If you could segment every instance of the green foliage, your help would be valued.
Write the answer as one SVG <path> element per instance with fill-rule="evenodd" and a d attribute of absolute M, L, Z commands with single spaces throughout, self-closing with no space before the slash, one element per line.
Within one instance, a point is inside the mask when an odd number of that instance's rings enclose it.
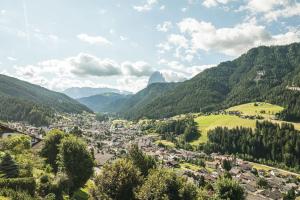
<path fill-rule="evenodd" d="M 183 138 L 185 142 L 190 142 L 199 138 L 200 136 L 200 134 L 199 134 L 197 126 L 194 124 L 190 125 L 189 125 L 185 128 Z"/>
<path fill-rule="evenodd" d="M 287 193 L 288 194 L 284 194 L 283 199 L 284 200 L 295 200 L 296 198 L 295 190 L 294 189 L 290 189 Z"/>
<path fill-rule="evenodd" d="M 264 178 L 260 178 L 262 177 L 258 178 L 256 182 L 257 186 L 259 186 L 261 188 L 265 188 L 265 189 L 269 187 L 269 185 L 266 179 Z"/>
<path fill-rule="evenodd" d="M 119 159 L 112 164 L 108 164 L 104 165 L 101 171 L 100 175 L 97 176 L 95 181 L 96 187 L 93 193 L 94 198 L 99 199 L 104 199 L 109 200 L 107 199 L 120 200 L 130 200 L 134 199 L 134 192 L 135 188 L 141 184 L 142 179 L 140 173 L 134 165 L 133 162 L 127 159 Z"/>
<path fill-rule="evenodd" d="M 289 167 L 299 167 L 300 163 L 300 131 L 294 129 L 294 126 L 291 124 L 282 123 L 281 126 L 267 121 L 262 122 L 257 122 L 255 130 L 248 128 L 239 127 L 232 129 L 218 127 L 208 133 L 209 137 L 209 142 L 205 145 L 204 149 L 208 152 L 216 152 L 234 154 L 240 154 L 247 155 L 257 160 L 262 159 L 268 160 L 273 162 L 282 163 Z"/>
<path fill-rule="evenodd" d="M 218 179 L 216 186 L 217 194 L 218 198 L 226 200 L 228 199 L 233 200 L 241 200 L 245 199 L 244 191 L 242 187 L 235 181 L 230 179 L 224 178 Z"/>
<path fill-rule="evenodd" d="M 93 174 L 94 161 L 91 154 L 87 148 L 87 144 L 82 140 L 78 138 L 73 136 L 66 137 L 61 142 L 59 150 L 59 161 L 61 166 L 63 170 L 67 175 L 69 179 L 70 183 L 69 193 L 71 194 L 78 189 L 84 185 Z"/>
<path fill-rule="evenodd" d="M 158 199 L 167 200 L 197 200 L 197 189 L 195 185 L 186 182 L 186 180 L 181 177 L 177 176 L 175 172 L 165 169 L 157 169 L 159 170 L 154 170 L 150 173 L 145 182 L 138 190 L 136 195 L 137 199 L 144 200 L 153 200 L 151 199 L 160 200 Z"/>
<path fill-rule="evenodd" d="M 97 113 L 96 116 L 96 120 L 100 121 L 101 122 L 110 120 L 109 119 L 109 117 L 107 115 L 99 113 Z"/>
<path fill-rule="evenodd" d="M 227 171 L 230 171 L 232 167 L 231 161 L 226 159 L 225 158 L 222 162 L 222 168 Z"/>
<path fill-rule="evenodd" d="M 73 127 L 73 128 L 70 132 L 70 134 L 73 134 L 74 136 L 81 137 L 83 133 L 81 129 L 77 126 Z"/>
<path fill-rule="evenodd" d="M 5 178 L 1 178 L 0 181 L 0 188 L 9 188 L 15 190 L 15 191 L 19 190 L 24 191 L 29 194 L 33 196 L 34 196 L 36 187 L 36 183 L 34 178 L 8 178 L 10 179 Z"/>
<path fill-rule="evenodd" d="M 2 196 L 3 197 L 7 197 L 10 200 L 37 200 L 37 199 L 31 196 L 25 192 L 24 191 L 14 190 L 6 188 L 1 188 L 0 191 L 0 200 Z"/>
<path fill-rule="evenodd" d="M 2 159 L 0 165 L 0 172 L 1 178 L 14 178 L 18 177 L 19 173 L 19 168 L 18 164 L 14 161 L 10 154 L 6 153 Z"/>
<path fill-rule="evenodd" d="M 52 130 L 47 134 L 45 139 L 44 140 L 44 145 L 41 151 L 41 155 L 45 158 L 46 158 L 46 163 L 51 165 L 52 169 L 53 167 L 54 172 L 58 172 L 57 156 L 59 152 L 59 146 L 63 138 L 67 136 L 63 131 L 57 130 Z"/>
<path fill-rule="evenodd" d="M 149 170 L 156 168 L 156 162 L 154 158 L 143 153 L 138 147 L 138 145 L 132 145 L 130 149 L 129 148 L 129 152 L 128 156 L 129 158 L 138 169 L 139 169 L 143 176 L 147 176 L 149 172 Z"/>
<path fill-rule="evenodd" d="M 0 150 L 4 151 L 8 150 L 14 153 L 21 153 L 25 151 L 26 150 L 30 149 L 31 145 L 31 139 L 29 136 L 22 134 L 18 134 L 20 135 L 15 135 L 5 138 L 1 139 L 0 142 Z"/>

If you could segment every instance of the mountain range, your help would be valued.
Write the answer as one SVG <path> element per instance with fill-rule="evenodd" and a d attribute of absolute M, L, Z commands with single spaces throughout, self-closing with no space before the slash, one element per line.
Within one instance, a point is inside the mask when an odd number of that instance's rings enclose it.
<path fill-rule="evenodd" d="M 131 92 L 125 91 L 120 90 L 111 88 L 101 88 L 83 87 L 71 87 L 73 88 L 69 88 L 63 91 L 63 93 L 67 95 L 72 98 L 77 99 L 78 99 L 86 97 L 108 93 L 115 93 L 125 95 L 132 94 Z"/>
<path fill-rule="evenodd" d="M 131 95 L 125 98 L 119 98 L 116 106 L 116 101 L 111 104 L 106 104 L 107 107 L 113 107 L 113 111 L 119 113 L 127 118 L 135 119 L 143 117 L 154 118 L 159 118 L 168 117 L 183 113 L 196 112 L 210 112 L 229 107 L 238 104 L 256 101 L 265 101 L 280 105 L 286 108 L 283 113 L 289 118 L 300 119 L 300 55 L 300 43 L 293 43 L 293 44 L 282 46 L 273 46 L 269 47 L 263 46 L 251 49 L 246 53 L 234 60 L 220 63 L 217 67 L 207 69 L 197 75 L 191 79 L 180 83 L 162 83 L 150 84 L 148 87 L 134 95 Z"/>
<path fill-rule="evenodd" d="M 151 118 L 161 118 L 173 116 L 178 114 L 194 112 L 210 112 L 226 108 L 235 105 L 249 102 L 260 101 L 264 101 L 283 106 L 285 108 L 280 117 L 290 120 L 300 120 L 300 43 L 294 43 L 289 45 L 268 47 L 264 46 L 254 48 L 232 61 L 222 62 L 216 67 L 207 69 L 197 75 L 191 79 L 180 83 L 153 83 L 149 85 L 144 89 L 135 94 L 121 93 L 123 92 L 111 92 L 111 90 L 96 90 L 104 93 L 78 99 L 78 102 L 63 94 L 51 91 L 46 89 L 8 76 L 0 75 L 0 119 L 9 120 L 23 120 L 40 125 L 47 123 L 55 111 L 60 112 L 79 113 L 84 111 L 91 112 L 91 109 L 97 112 L 102 112 L 117 113 L 126 118 L 132 119 L 136 119 L 144 117 Z M 92 89 L 79 89 L 80 92 L 75 95 L 89 95 L 88 91 L 95 91 Z"/>

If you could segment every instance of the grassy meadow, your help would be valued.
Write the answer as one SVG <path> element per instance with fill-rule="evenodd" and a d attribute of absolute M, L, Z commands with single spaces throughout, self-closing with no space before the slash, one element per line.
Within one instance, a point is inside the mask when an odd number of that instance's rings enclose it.
<path fill-rule="evenodd" d="M 202 143 L 206 143 L 208 139 L 207 132 L 217 127 L 225 127 L 232 128 L 240 126 L 251 128 L 255 128 L 256 123 L 256 119 L 245 119 L 234 115 L 220 114 L 215 115 L 201 116 L 195 118 L 195 122 L 198 124 L 198 128 L 201 132 L 201 137 L 190 143 L 193 145 L 198 145 Z M 267 103 L 262 102 L 258 102 L 256 107 L 254 103 L 249 103 L 236 106 L 226 109 L 226 111 L 239 111 L 242 115 L 246 115 L 251 116 L 259 115 L 263 116 L 265 120 L 270 120 L 275 123 L 281 123 L 284 121 L 275 120 L 275 114 L 283 110 L 283 107 Z M 300 123 L 293 123 L 296 129 L 300 129 Z"/>

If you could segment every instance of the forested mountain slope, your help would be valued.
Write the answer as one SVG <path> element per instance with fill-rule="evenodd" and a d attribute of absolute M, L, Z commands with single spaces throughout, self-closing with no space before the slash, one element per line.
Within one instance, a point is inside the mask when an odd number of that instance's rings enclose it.
<path fill-rule="evenodd" d="M 203 112 L 212 111 L 243 103 L 257 101 L 266 101 L 283 106 L 287 108 L 283 113 L 283 117 L 293 119 L 300 119 L 300 91 L 296 88 L 300 87 L 300 43 L 294 43 L 289 45 L 268 47 L 264 46 L 252 49 L 235 60 L 221 63 L 216 67 L 208 69 L 197 75 L 191 79 L 179 84 L 174 89 L 164 93 L 150 102 L 135 109 L 126 110 L 126 116 L 131 116 L 134 118 L 145 116 L 151 118 L 169 117 L 178 114 L 192 112 Z"/>
<path fill-rule="evenodd" d="M 60 112 L 75 113 L 80 113 L 84 111 L 91 112 L 90 109 L 69 97 L 63 94 L 56 92 L 51 91 L 42 87 L 14 78 L 3 75 L 0 75 L 0 98 L 1 102 L 0 107 L 0 119 L 5 120 L 21 120 L 27 121 L 34 124 L 39 125 L 47 124 L 49 118 L 53 115 L 54 111 Z"/>
<path fill-rule="evenodd" d="M 79 102 L 85 105 L 89 108 L 96 112 L 116 112 L 118 107 L 120 106 L 119 104 L 123 102 L 125 99 L 129 98 L 129 96 L 115 93 L 104 93 L 106 94 L 101 94 L 83 98 L 77 99 Z"/>

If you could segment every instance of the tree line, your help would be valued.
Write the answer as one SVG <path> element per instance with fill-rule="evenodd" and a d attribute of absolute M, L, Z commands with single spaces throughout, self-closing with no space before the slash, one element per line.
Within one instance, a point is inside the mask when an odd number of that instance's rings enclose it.
<path fill-rule="evenodd" d="M 276 124 L 266 121 L 261 122 L 257 121 L 255 129 L 240 127 L 229 129 L 225 127 L 218 127 L 208 132 L 208 141 L 204 148 L 205 152 L 217 152 L 231 154 L 238 154 L 246 158 L 254 160 L 273 164 L 282 165 L 292 168 L 298 171 L 300 170 L 300 131 L 296 130 L 293 125 L 288 123 Z"/>

